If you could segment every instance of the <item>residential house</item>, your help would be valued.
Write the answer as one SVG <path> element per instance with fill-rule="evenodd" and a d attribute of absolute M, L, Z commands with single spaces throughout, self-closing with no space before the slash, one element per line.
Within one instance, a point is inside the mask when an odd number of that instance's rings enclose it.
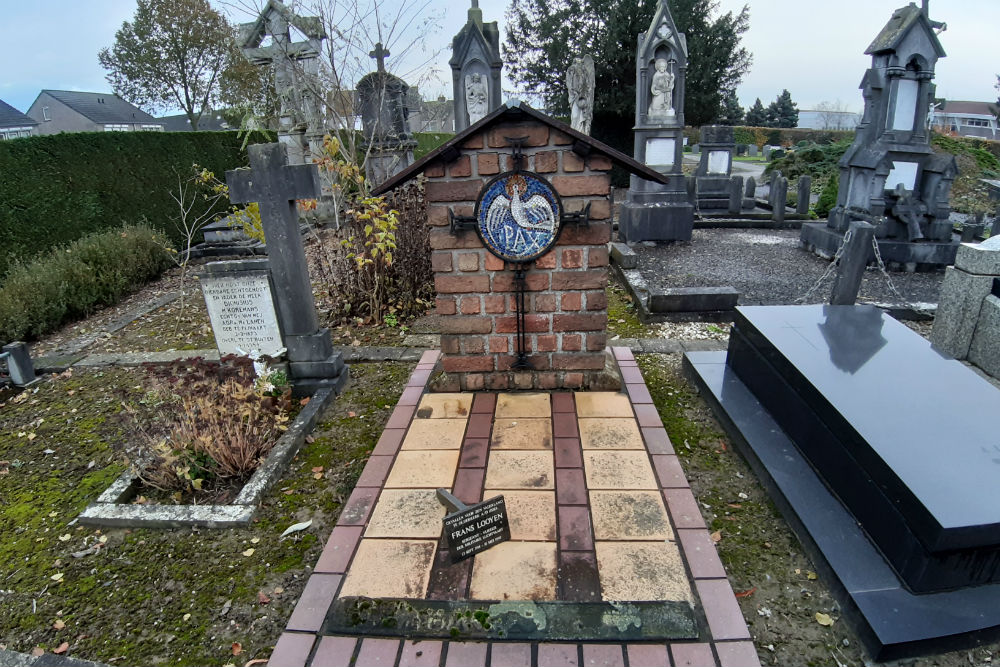
<path fill-rule="evenodd" d="M 4 140 L 30 136 L 37 133 L 37 122 L 20 111 L 1 100 L 0 101 L 0 140 Z"/>
<path fill-rule="evenodd" d="M 28 116 L 38 122 L 38 134 L 46 135 L 64 132 L 138 131 L 164 131 L 164 123 L 114 94 L 70 91 L 42 90 L 27 112 Z"/>
<path fill-rule="evenodd" d="M 219 112 L 206 111 L 201 116 L 198 122 L 198 131 L 225 131 L 239 129 L 230 126 Z M 164 127 L 164 131 L 171 132 L 183 132 L 192 131 L 190 120 L 186 114 L 176 114 L 178 115 L 163 116 L 156 119 L 157 121 L 162 123 Z"/>
<path fill-rule="evenodd" d="M 1000 140 L 1000 127 L 998 123 L 997 114 L 1000 110 L 996 104 L 987 102 L 965 101 L 946 101 L 941 105 L 932 105 L 930 116 L 930 123 L 932 127 L 956 133 L 962 136 L 976 137 L 994 140 Z"/>

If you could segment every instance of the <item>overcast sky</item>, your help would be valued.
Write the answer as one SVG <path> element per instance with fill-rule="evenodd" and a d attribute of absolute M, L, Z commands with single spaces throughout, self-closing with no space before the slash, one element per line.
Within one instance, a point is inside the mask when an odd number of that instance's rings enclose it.
<path fill-rule="evenodd" d="M 852 110 L 860 110 L 862 103 L 858 85 L 871 59 L 862 53 L 903 0 L 749 0 L 751 26 L 742 43 L 753 53 L 754 65 L 737 92 L 744 107 L 760 97 L 766 106 L 786 87 L 801 110 L 815 107 L 818 103 L 839 101 Z M 0 1 L 0 61 L 4 73 L 0 80 L 0 99 L 25 112 L 42 88 L 109 92 L 96 52 L 113 43 L 116 30 L 135 13 L 135 0 L 48 0 L 44 2 Z M 1000 61 L 997 31 L 1000 26 L 1000 0 L 932 0 L 931 17 L 949 26 L 939 37 L 948 55 L 937 64 L 937 96 L 955 100 L 996 101 L 998 92 L 994 89 Z M 428 12 L 438 16 L 440 28 L 426 31 L 424 49 L 411 52 L 406 61 L 391 67 L 412 83 L 420 79 L 424 96 L 451 95 L 451 79 L 447 61 L 450 56 L 450 39 L 466 20 L 467 2 L 430 0 Z M 508 3 L 482 0 L 484 19 L 501 21 L 501 36 L 506 35 L 502 15 Z M 745 0 L 719 0 L 722 11 L 739 11 Z M 250 20 L 229 7 L 230 18 L 237 22 Z M 250 3 L 255 0 L 227 0 L 234 3 Z M 390 6 L 400 0 L 384 0 Z"/>

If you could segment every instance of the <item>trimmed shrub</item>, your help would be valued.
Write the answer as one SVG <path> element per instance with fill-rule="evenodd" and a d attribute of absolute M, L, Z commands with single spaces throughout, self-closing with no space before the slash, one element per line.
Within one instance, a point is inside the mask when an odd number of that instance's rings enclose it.
<path fill-rule="evenodd" d="M 245 165 L 247 159 L 237 132 L 162 133 L 158 132 L 106 132 L 102 133 L 68 133 L 0 142 L 0 277 L 6 273 L 11 262 L 16 259 L 26 261 L 56 245 L 69 243 L 86 235 L 142 221 L 167 234 L 174 243 L 180 243 L 181 235 L 172 222 L 177 216 L 177 205 L 169 195 L 177 186 L 177 175 L 188 179 L 194 162 L 218 174 Z"/>
<path fill-rule="evenodd" d="M 142 226 L 126 226 L 119 229 L 90 235 L 65 246 L 56 247 L 29 263 L 14 262 L 0 288 L 0 340 L 9 341 L 38 337 L 55 329 L 65 322 L 88 315 L 98 307 L 113 304 L 130 291 L 158 276 L 172 265 L 166 238 L 156 230 Z"/>
<path fill-rule="evenodd" d="M 818 200 L 815 206 L 815 212 L 821 218 L 826 218 L 832 208 L 836 206 L 837 199 L 839 192 L 839 173 L 835 172 L 830 174 L 825 184 Z"/>

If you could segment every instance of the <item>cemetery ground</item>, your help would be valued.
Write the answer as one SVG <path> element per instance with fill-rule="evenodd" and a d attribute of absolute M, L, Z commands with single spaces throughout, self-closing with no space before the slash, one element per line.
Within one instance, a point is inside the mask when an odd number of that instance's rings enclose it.
<path fill-rule="evenodd" d="M 0 528 L 5 537 L 0 547 L 0 645 L 19 652 L 54 651 L 113 664 L 244 665 L 269 655 L 339 514 L 403 387 L 412 363 L 353 363 L 349 387 L 324 414 L 316 430 L 266 498 L 250 527 L 231 529 L 96 529 L 75 524 L 72 519 L 124 469 L 113 449 L 125 435 L 121 403 L 141 399 L 142 368 L 77 368 L 47 377 L 37 388 L 4 397 L 0 410 Z M 863 665 L 868 659 L 825 584 L 743 460 L 736 454 L 709 410 L 680 373 L 680 353 L 638 355 L 638 362 L 724 562 L 763 665 Z M 198 293 L 192 290 L 180 320 L 175 300 L 94 343 L 88 350 L 160 349 L 169 341 L 193 347 L 206 343 L 207 318 Z M 664 337 L 707 346 L 724 347 L 729 325 L 697 322 L 640 324 L 621 286 L 609 285 L 610 338 Z M 353 326 L 339 330 L 339 345 L 399 345 L 399 327 Z M 949 667 L 988 664 L 1000 651 L 991 646 L 898 664 Z M 120 317 L 119 309 L 110 309 L 40 342 L 36 349 L 49 350 Z M 177 290 L 176 276 L 170 274 L 131 297 L 131 308 Z M 311 519 L 309 529 L 280 538 L 286 527 Z M 409 324 L 433 330 L 433 321 Z"/>

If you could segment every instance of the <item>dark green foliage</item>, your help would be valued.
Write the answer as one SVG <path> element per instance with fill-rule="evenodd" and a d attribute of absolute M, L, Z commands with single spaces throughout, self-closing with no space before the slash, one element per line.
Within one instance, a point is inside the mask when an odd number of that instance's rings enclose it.
<path fill-rule="evenodd" d="M 815 206 L 815 212 L 821 218 L 826 218 L 836 203 L 839 191 L 839 174 L 835 172 L 830 174 L 817 202 Z"/>
<path fill-rule="evenodd" d="M 793 128 L 797 126 L 799 113 L 797 108 L 792 99 L 788 90 L 784 89 L 780 95 L 769 106 L 767 110 L 768 120 L 768 126 L 772 127 L 787 128 Z"/>
<path fill-rule="evenodd" d="M 454 137 L 453 133 L 418 132 L 413 134 L 418 143 L 414 151 L 414 158 L 419 159 L 428 153 Z"/>
<path fill-rule="evenodd" d="M 760 98 L 757 98 L 751 108 L 747 111 L 745 119 L 747 126 L 754 127 L 767 127 L 768 125 L 767 111 L 763 106 Z"/>
<path fill-rule="evenodd" d="M 241 149 L 242 139 L 234 132 L 170 133 L 138 132 L 107 132 L 103 133 L 70 133 L 0 142 L 0 273 L 2 277 L 13 258 L 26 260 L 56 245 L 68 243 L 94 232 L 143 221 L 168 234 L 177 245 L 181 242 L 181 233 L 172 225 L 179 209 L 169 195 L 177 186 L 177 176 L 188 179 L 194 162 L 224 178 L 224 171 L 246 165 L 246 154 Z"/>
<path fill-rule="evenodd" d="M 158 276 L 172 264 L 165 236 L 148 227 L 127 226 L 91 235 L 64 246 L 55 247 L 31 262 L 13 264 L 0 288 L 0 340 L 7 341 L 37 337 L 53 330 L 63 323 L 89 314 L 100 306 L 113 304 L 130 291 Z"/>
<path fill-rule="evenodd" d="M 575 57 L 589 52 L 595 59 L 595 108 L 625 124 L 631 124 L 634 117 L 636 36 L 648 29 L 656 8 L 656 0 L 511 0 L 506 15 L 508 28 L 503 53 L 512 77 L 524 92 L 543 94 L 546 106 L 556 114 L 569 114 L 564 74 Z M 723 91 L 734 90 L 749 69 L 752 55 L 738 44 L 749 26 L 749 10 L 745 7 L 737 15 L 731 11 L 711 19 L 718 9 L 718 0 L 671 0 L 669 7 L 678 30 L 686 35 L 689 63 L 686 75 L 685 115 L 687 123 L 694 125 L 709 123 L 718 116 Z M 595 137 L 604 140 L 595 117 L 593 128 Z"/>
<path fill-rule="evenodd" d="M 729 91 L 723 98 L 721 108 L 721 112 L 717 122 L 718 124 L 735 126 L 741 124 L 744 119 L 744 110 L 740 105 L 735 91 Z"/>
<path fill-rule="evenodd" d="M 967 155 L 974 158 L 979 168 L 1000 174 L 1000 158 L 990 150 L 992 144 L 996 143 L 973 138 L 961 137 L 952 137 L 934 132 L 931 139 L 931 143 L 934 148 L 955 155 Z"/>
<path fill-rule="evenodd" d="M 839 174 L 838 162 L 851 143 L 848 139 L 835 143 L 823 145 L 810 142 L 791 150 L 783 157 L 774 159 L 766 169 L 766 173 L 776 169 L 791 181 L 798 179 L 801 175 L 810 175 L 816 184 L 823 182 L 832 174 Z"/>

